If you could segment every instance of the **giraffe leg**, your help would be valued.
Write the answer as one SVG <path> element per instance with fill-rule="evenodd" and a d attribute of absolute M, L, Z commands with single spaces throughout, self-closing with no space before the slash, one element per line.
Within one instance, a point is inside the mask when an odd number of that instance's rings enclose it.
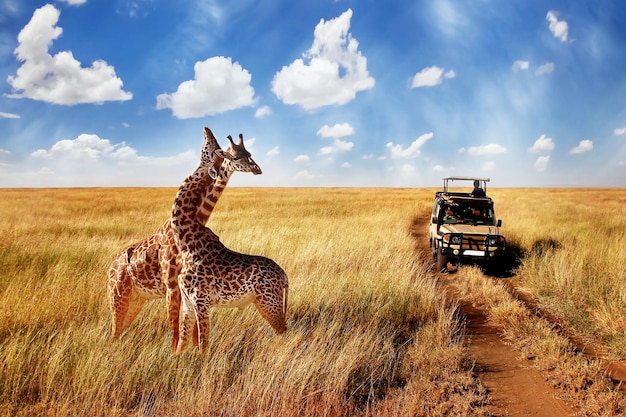
<path fill-rule="evenodd" d="M 128 304 L 128 308 L 124 322 L 122 330 L 124 330 L 128 328 L 136 318 L 145 304 L 147 300 L 139 297 L 133 290 Z"/>
<path fill-rule="evenodd" d="M 160 259 L 162 275 L 162 279 L 166 286 L 166 302 L 170 327 L 172 334 L 172 339 L 171 346 L 172 352 L 176 352 L 179 338 L 180 315 L 181 303 L 181 296 L 177 279 L 180 272 L 180 266 L 177 260 L 177 252 L 175 246 L 163 246 L 160 255 Z"/>
<path fill-rule="evenodd" d="M 274 292 L 271 294 L 264 294 L 255 298 L 254 303 L 255 306 L 261 315 L 271 326 L 277 334 L 281 334 L 285 332 L 287 328 L 286 325 L 286 291 L 281 290 Z"/>
<path fill-rule="evenodd" d="M 181 304 L 181 296 L 180 291 L 176 285 L 176 288 L 170 289 L 169 287 L 167 290 L 166 300 L 171 331 L 172 331 L 172 339 L 171 346 L 172 352 L 176 352 L 179 339 L 180 314 Z"/>
<path fill-rule="evenodd" d="M 204 353 L 208 347 L 209 343 L 210 323 L 210 308 L 198 308 L 197 313 L 197 324 L 195 328 L 197 332 L 197 345 L 199 348 L 201 353 Z"/>
<path fill-rule="evenodd" d="M 111 328 L 111 335 L 114 340 L 119 338 L 125 328 L 124 324 L 129 307 L 132 293 L 132 282 L 130 277 L 127 272 L 125 265 L 120 265 L 120 261 L 116 261 L 109 270 L 108 293 L 109 300 L 112 317 Z"/>
<path fill-rule="evenodd" d="M 182 319 L 180 325 L 180 330 L 176 350 L 176 354 L 180 354 L 188 348 L 190 340 L 194 331 L 194 327 L 196 327 L 196 318 L 193 305 L 184 288 L 181 288 L 182 312 Z"/>

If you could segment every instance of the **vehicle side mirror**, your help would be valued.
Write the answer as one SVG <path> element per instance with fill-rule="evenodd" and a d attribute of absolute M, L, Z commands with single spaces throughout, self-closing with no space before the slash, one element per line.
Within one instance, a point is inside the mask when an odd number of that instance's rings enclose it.
<path fill-rule="evenodd" d="M 498 219 L 497 223 L 497 227 L 501 227 L 502 225 L 502 220 L 500 219 Z"/>
<path fill-rule="evenodd" d="M 434 215 L 431 220 L 432 223 L 437 223 L 437 219 Z"/>

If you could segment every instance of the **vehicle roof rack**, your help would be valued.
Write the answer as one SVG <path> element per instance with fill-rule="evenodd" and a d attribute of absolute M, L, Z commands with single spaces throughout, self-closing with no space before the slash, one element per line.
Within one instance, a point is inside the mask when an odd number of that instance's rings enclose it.
<path fill-rule="evenodd" d="M 459 176 L 449 176 L 443 178 L 444 184 L 444 193 L 448 193 L 448 186 L 449 182 L 458 181 L 473 181 L 477 180 L 481 182 L 481 186 L 486 193 L 487 189 L 486 185 L 490 180 L 490 178 L 482 177 Z"/>

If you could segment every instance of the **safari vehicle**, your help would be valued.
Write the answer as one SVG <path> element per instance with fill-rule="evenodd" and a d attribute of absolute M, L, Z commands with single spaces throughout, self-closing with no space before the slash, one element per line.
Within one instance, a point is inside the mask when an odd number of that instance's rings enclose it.
<path fill-rule="evenodd" d="M 442 272 L 447 272 L 449 262 L 457 264 L 463 262 L 481 263 L 488 269 L 497 267 L 506 250 L 506 238 L 499 233 L 502 221 L 495 217 L 493 200 L 489 197 L 473 197 L 469 194 L 473 187 L 473 182 L 477 180 L 486 195 L 488 178 L 464 177 L 445 177 L 443 191 L 436 191 L 429 229 L 430 247 L 434 257 L 437 261 L 437 271 Z M 450 183 L 455 181 L 466 181 L 467 192 L 452 192 L 449 187 Z"/>

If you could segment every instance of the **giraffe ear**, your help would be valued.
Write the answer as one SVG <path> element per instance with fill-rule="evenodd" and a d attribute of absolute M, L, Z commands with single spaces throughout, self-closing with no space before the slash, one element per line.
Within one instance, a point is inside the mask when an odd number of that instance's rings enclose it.
<path fill-rule="evenodd" d="M 232 155 L 228 152 L 221 149 L 216 149 L 214 153 L 219 157 L 220 157 L 226 160 L 232 160 Z"/>

